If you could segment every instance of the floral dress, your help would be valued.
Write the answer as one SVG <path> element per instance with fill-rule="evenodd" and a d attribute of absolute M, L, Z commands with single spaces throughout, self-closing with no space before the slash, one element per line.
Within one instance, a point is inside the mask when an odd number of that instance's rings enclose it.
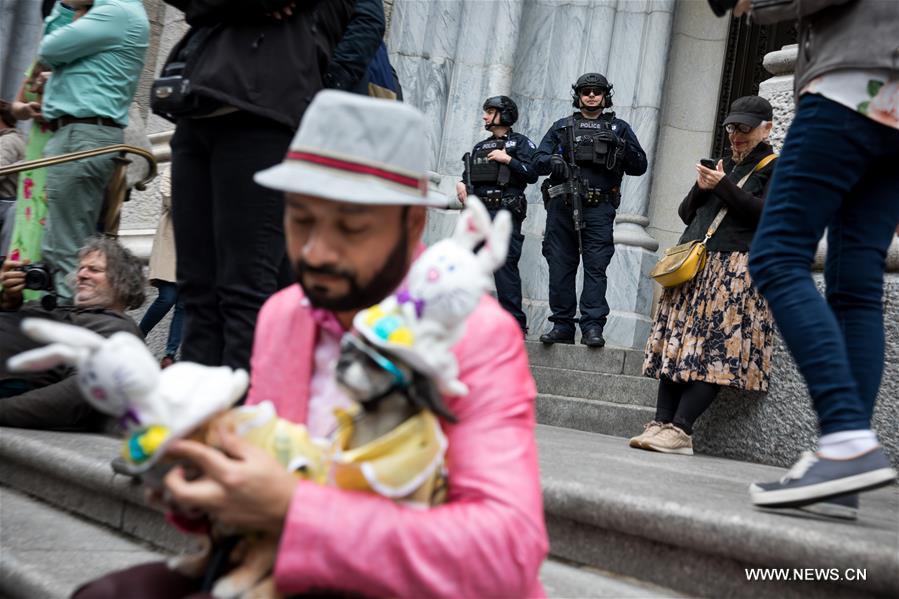
<path fill-rule="evenodd" d="M 694 279 L 680 286 L 665 289 L 661 297 L 645 352 L 644 375 L 655 378 L 662 376 L 675 382 L 701 381 L 753 391 L 767 391 L 775 333 L 772 317 L 767 304 L 750 279 L 748 268 L 748 252 L 709 252 L 707 264 Z"/>

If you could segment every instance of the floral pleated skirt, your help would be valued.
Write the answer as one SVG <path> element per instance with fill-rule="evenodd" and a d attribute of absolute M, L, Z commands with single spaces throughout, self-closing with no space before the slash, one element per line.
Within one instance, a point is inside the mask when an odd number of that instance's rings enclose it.
<path fill-rule="evenodd" d="M 707 265 L 692 281 L 663 291 L 645 350 L 643 375 L 654 378 L 664 377 L 675 382 L 701 381 L 753 391 L 767 391 L 775 331 L 767 303 L 752 283 L 748 270 L 748 252 L 709 252 Z"/>

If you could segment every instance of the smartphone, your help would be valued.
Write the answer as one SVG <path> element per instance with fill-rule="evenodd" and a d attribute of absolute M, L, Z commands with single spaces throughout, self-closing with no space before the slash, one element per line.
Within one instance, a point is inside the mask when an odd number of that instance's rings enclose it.
<path fill-rule="evenodd" d="M 703 158 L 704 159 L 700 159 L 700 164 L 705 167 L 712 170 L 717 170 L 717 161 L 711 159 L 707 159 Z"/>

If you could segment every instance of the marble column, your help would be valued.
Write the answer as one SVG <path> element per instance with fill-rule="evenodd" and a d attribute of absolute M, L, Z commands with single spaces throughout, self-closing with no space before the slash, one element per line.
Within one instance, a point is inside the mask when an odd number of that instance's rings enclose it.
<path fill-rule="evenodd" d="M 391 20 L 387 35 L 387 42 L 393 64 L 403 87 L 405 101 L 421 109 L 426 115 L 430 144 L 431 186 L 451 198 L 455 196 L 455 182 L 459 180 L 462 170 L 461 156 L 479 139 L 485 136 L 480 119 L 482 101 L 490 95 L 509 94 L 522 2 L 494 2 L 395 0 L 391 8 Z M 456 210 L 431 210 L 426 239 L 431 241 L 450 235 L 457 216 Z"/>
<path fill-rule="evenodd" d="M 674 2 L 653 4 L 650 12 L 634 11 L 640 3 L 624 3 L 628 10 L 617 19 L 612 54 L 628 57 L 610 64 L 610 78 L 627 96 L 618 91 L 615 98 L 616 105 L 624 107 L 621 114 L 633 127 L 647 154 L 649 169 L 642 177 L 626 177 L 622 189 L 622 204 L 619 210 L 614 234 L 616 250 L 609 268 L 609 303 L 615 317 L 610 319 L 606 329 L 606 337 L 610 343 L 627 347 L 642 348 L 650 328 L 649 318 L 652 307 L 653 283 L 647 276 L 655 261 L 659 243 L 645 231 L 650 222 L 648 215 L 653 168 L 656 162 L 656 141 L 658 134 L 669 43 L 661 44 L 657 40 L 670 40 L 673 20 Z M 629 51 L 629 42 L 642 34 L 638 52 Z"/>
<path fill-rule="evenodd" d="M 10 101 L 15 97 L 21 85 L 25 72 L 33 62 L 41 37 L 43 27 L 40 2 L 27 0 L 0 1 L 0 98 Z"/>
<path fill-rule="evenodd" d="M 442 190 L 450 194 L 462 171 L 460 156 L 486 135 L 480 123 L 481 104 L 488 95 L 509 94 L 518 104 L 521 117 L 514 128 L 538 143 L 554 120 L 571 113 L 571 85 L 583 71 L 605 72 L 615 87 L 615 112 L 633 126 L 649 158 L 650 170 L 642 177 L 625 179 L 622 205 L 615 229 L 616 255 L 609 269 L 609 299 L 612 312 L 606 331 L 609 344 L 628 347 L 643 346 L 651 303 L 651 288 L 645 276 L 657 244 L 646 232 L 651 180 L 675 0 L 601 0 L 574 2 L 539 0 L 501 2 L 394 0 L 387 40 L 392 60 L 403 85 L 407 101 L 426 112 L 432 144 L 431 164 Z M 524 298 L 532 337 L 541 334 L 549 312 L 547 266 L 540 249 L 546 220 L 537 185 L 528 190 L 529 214 L 524 226 L 525 242 L 521 264 Z M 430 240 L 447 234 L 456 215 L 443 211 L 433 212 L 428 232 Z"/>

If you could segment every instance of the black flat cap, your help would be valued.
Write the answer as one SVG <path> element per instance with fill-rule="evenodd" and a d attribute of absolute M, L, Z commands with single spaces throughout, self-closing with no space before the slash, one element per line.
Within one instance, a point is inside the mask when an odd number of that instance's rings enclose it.
<path fill-rule="evenodd" d="M 752 127 L 756 127 L 763 121 L 771 121 L 773 117 L 773 110 L 771 104 L 764 98 L 755 95 L 751 96 L 745 96 L 737 99 L 731 105 L 730 112 L 722 124 L 736 123 L 748 125 Z"/>

